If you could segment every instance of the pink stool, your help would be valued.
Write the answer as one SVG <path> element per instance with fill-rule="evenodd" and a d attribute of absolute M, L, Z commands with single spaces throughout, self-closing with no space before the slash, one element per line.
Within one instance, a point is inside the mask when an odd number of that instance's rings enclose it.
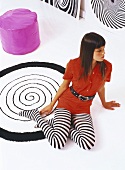
<path fill-rule="evenodd" d="M 5 13 L 1 16 L 0 17 L 0 36 L 3 49 L 8 53 L 17 55 L 21 55 L 29 53 L 33 51 L 39 46 L 40 42 L 38 25 L 37 18 L 37 14 L 34 12 L 29 11 L 31 10 L 25 9 L 13 9 L 15 10 L 11 10 Z"/>

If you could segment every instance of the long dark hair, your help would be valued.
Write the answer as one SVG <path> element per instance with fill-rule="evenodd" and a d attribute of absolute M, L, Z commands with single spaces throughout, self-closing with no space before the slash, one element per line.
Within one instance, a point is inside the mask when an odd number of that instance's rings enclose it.
<path fill-rule="evenodd" d="M 85 69 L 84 70 L 81 76 L 79 77 L 84 77 L 84 79 L 87 79 L 89 73 L 92 68 L 93 55 L 94 51 L 97 48 L 101 48 L 99 47 L 105 46 L 105 39 L 100 35 L 96 33 L 92 32 L 90 33 L 85 34 L 83 38 L 82 38 L 80 50 L 81 66 L 81 67 Z M 98 62 L 96 63 L 100 64 L 100 71 L 102 75 L 102 78 L 106 77 L 105 76 L 105 72 L 106 64 L 102 61 L 103 62 Z"/>

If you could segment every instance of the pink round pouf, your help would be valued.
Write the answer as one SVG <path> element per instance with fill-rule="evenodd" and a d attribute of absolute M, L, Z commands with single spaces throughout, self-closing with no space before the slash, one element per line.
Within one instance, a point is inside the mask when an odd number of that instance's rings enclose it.
<path fill-rule="evenodd" d="M 3 49 L 8 53 L 17 55 L 21 55 L 29 53 L 35 50 L 39 45 L 40 44 L 39 31 L 37 19 L 37 14 L 34 12 L 29 11 L 31 10 L 25 9 L 13 9 L 15 10 L 11 10 L 5 13 L 1 16 L 0 17 L 0 37 Z"/>

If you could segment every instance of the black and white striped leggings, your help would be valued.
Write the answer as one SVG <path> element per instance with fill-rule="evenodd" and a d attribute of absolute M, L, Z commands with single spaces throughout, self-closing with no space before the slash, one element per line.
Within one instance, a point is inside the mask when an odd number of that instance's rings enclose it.
<path fill-rule="evenodd" d="M 22 116 L 26 117 L 37 122 L 38 126 L 41 128 L 44 133 L 45 136 L 48 140 L 51 146 L 52 146 L 59 149 L 63 148 L 68 138 L 69 137 L 82 148 L 88 150 L 89 148 L 89 150 L 94 146 L 95 140 L 95 135 L 92 120 L 91 116 L 92 115 L 83 113 L 81 114 L 71 114 L 68 110 L 61 108 L 56 108 L 54 111 L 54 118 L 50 120 L 46 120 L 45 118 L 41 117 L 40 113 L 39 113 L 38 109 L 29 110 L 25 110 L 20 112 L 19 115 Z"/>

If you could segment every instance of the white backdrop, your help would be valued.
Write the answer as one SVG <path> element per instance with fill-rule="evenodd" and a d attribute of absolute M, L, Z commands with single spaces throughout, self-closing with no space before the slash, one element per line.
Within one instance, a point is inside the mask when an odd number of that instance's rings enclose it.
<path fill-rule="evenodd" d="M 124 122 L 125 118 L 124 110 L 125 111 L 124 101 L 125 97 L 125 90 L 124 92 L 125 83 L 124 79 L 125 75 L 124 59 L 125 53 L 124 49 L 125 39 L 124 41 L 125 32 L 124 28 L 118 31 L 109 29 L 101 24 L 97 19 L 88 6 L 90 17 L 87 13 L 86 19 L 77 20 L 52 7 L 37 0 L 0 0 L 0 14 L 2 15 L 7 10 L 18 8 L 27 8 L 33 11 L 37 12 L 40 32 L 41 43 L 38 49 L 31 53 L 22 56 L 9 54 L 4 51 L 0 43 L 0 70 L 2 70 L 21 63 L 34 61 L 45 62 L 51 62 L 65 67 L 66 63 L 72 58 L 78 57 L 79 53 L 79 47 L 82 36 L 86 33 L 92 31 L 99 33 L 106 39 L 106 53 L 105 58 L 110 61 L 113 65 L 112 79 L 111 82 L 106 84 L 106 96 L 107 100 L 115 100 L 121 103 L 121 107 L 116 109 L 113 111 L 106 110 L 102 107 L 97 95 L 94 101 L 91 109 L 96 135 L 96 146 L 90 151 L 85 151 L 81 149 L 75 144 L 69 140 L 63 150 L 56 150 L 54 149 L 48 144 L 47 139 L 27 142 L 13 142 L 0 138 L 0 170 L 16 169 L 20 170 L 24 169 L 31 170 L 73 170 L 119 170 L 125 170 L 125 149 L 124 145 L 125 141 L 125 136 L 124 134 L 125 126 Z M 0 110 L 0 127 L 6 130 L 14 132 L 23 131 L 36 131 L 34 128 L 35 122 L 26 123 L 6 118 Z M 4 82 L 0 80 L 1 87 L 3 87 L 3 83 L 12 81 L 14 77 L 10 75 L 9 78 L 5 78 Z M 60 84 L 62 75 L 60 76 L 55 76 Z M 0 94 L 0 103 L 3 99 Z M 27 73 L 31 74 L 31 69 Z"/>

